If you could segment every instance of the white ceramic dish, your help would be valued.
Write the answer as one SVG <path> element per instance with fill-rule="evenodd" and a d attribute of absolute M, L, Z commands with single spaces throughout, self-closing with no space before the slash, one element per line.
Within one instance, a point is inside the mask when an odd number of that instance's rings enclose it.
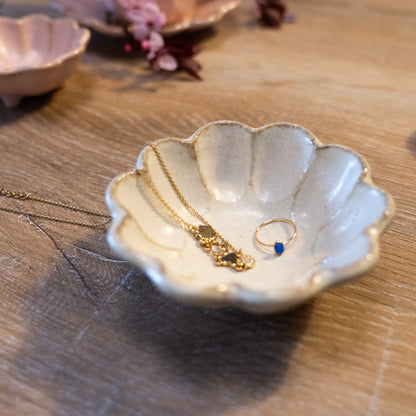
<path fill-rule="evenodd" d="M 208 124 L 197 131 L 191 138 L 183 140 L 170 138 L 159 141 L 160 150 L 179 187 L 189 202 L 233 244 L 256 259 L 256 265 L 251 271 L 237 272 L 227 267 L 216 267 L 209 256 L 198 246 L 196 241 L 173 220 L 164 215 L 159 201 L 154 198 L 137 172 L 128 172 L 113 180 L 107 191 L 107 201 L 114 220 L 108 235 L 109 244 L 122 256 L 144 270 L 161 291 L 180 300 L 213 307 L 236 306 L 255 312 L 274 312 L 292 307 L 312 297 L 326 288 L 352 279 L 368 271 L 375 263 L 379 254 L 379 236 L 391 219 L 394 211 L 394 203 L 389 195 L 373 185 L 368 164 L 356 153 L 341 146 L 324 146 L 309 132 L 303 128 L 292 124 L 275 124 L 256 129 L 234 122 L 224 121 Z M 254 244 L 254 231 L 259 224 L 274 218 L 289 218 L 297 224 L 298 237 L 281 257 L 265 253 Z M 136 168 L 148 171 L 157 188 L 170 205 L 190 222 L 199 224 L 182 206 L 162 172 L 152 150 L 147 146 L 139 157 Z"/>
<path fill-rule="evenodd" d="M 90 36 L 88 29 L 80 28 L 77 22 L 68 18 L 55 20 L 43 15 L 30 15 L 20 19 L 14 19 L 6 17 L 0 17 L 0 96 L 8 107 L 17 106 L 23 97 L 43 94 L 62 86 L 75 69 L 81 58 L 87 46 Z"/>
<path fill-rule="evenodd" d="M 120 37 L 125 35 L 123 28 L 119 25 L 106 23 L 106 15 L 108 11 L 105 0 L 54 0 L 51 5 L 67 16 L 75 19 L 84 25 L 97 32 L 110 36 Z M 233 10 L 240 4 L 240 0 L 197 0 L 196 7 L 192 17 L 183 21 L 173 22 L 164 27 L 161 33 L 166 36 L 171 36 L 184 31 L 194 31 L 203 29 L 217 23 L 229 12 Z"/>

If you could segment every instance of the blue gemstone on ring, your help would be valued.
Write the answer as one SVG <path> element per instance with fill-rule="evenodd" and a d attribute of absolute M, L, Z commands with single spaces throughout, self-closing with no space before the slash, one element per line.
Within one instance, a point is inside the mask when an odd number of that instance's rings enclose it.
<path fill-rule="evenodd" d="M 284 254 L 283 253 L 285 249 L 284 244 L 280 242 L 276 242 L 274 246 L 275 253 L 278 255 Z"/>

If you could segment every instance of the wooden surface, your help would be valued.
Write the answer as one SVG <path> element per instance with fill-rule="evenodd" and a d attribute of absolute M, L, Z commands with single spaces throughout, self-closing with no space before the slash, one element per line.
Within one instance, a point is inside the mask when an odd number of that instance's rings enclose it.
<path fill-rule="evenodd" d="M 236 310 L 210 311 L 180 304 L 159 295 L 144 275 L 116 257 L 107 246 L 105 232 L 43 221 L 0 212 L 0 416 L 181 415 L 286 415 L 415 415 L 416 402 L 416 245 L 415 241 L 416 191 L 416 4 L 414 0 L 293 0 L 288 2 L 290 8 L 299 21 L 278 31 L 256 27 L 250 18 L 248 1 L 213 29 L 196 36 L 204 49 L 198 58 L 203 65 L 203 82 L 192 81 L 186 75 L 172 76 L 148 73 L 146 62 L 123 53 L 123 42 L 95 35 L 79 69 L 61 90 L 42 97 L 25 99 L 20 109 L 10 110 L 0 104 L 0 185 L 105 211 L 104 191 L 111 178 L 132 167 L 145 141 L 168 136 L 187 137 L 202 124 L 219 119 L 233 119 L 255 127 L 280 120 L 298 123 L 313 131 L 323 142 L 347 145 L 362 154 L 371 165 L 375 183 L 395 196 L 397 215 L 382 239 L 380 262 L 361 280 L 329 291 L 292 312 L 260 317 Z"/>

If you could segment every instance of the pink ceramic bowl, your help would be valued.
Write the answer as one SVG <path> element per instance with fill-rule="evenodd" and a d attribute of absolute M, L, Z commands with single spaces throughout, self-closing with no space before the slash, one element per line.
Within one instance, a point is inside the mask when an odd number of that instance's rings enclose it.
<path fill-rule="evenodd" d="M 6 17 L 0 17 L 0 96 L 7 107 L 16 107 L 23 97 L 39 95 L 53 90 L 62 86 L 75 69 L 83 54 L 90 38 L 90 33 L 88 29 L 80 28 L 77 22 L 68 18 L 55 20 L 43 15 L 30 15 L 20 19 L 14 19 Z"/>
<path fill-rule="evenodd" d="M 217 23 L 227 14 L 239 6 L 241 0 L 159 0 L 160 7 L 167 15 L 167 22 L 166 26 L 162 28 L 161 33 L 165 36 L 171 36 L 184 31 L 194 31 L 204 29 Z M 59 11 L 67 16 L 75 19 L 89 28 L 105 35 L 121 37 L 125 35 L 123 27 L 117 24 L 111 24 L 106 21 L 106 16 L 108 12 L 115 13 L 116 18 L 122 18 L 123 14 L 123 10 L 114 8 L 113 0 L 54 0 L 51 5 Z"/>
<path fill-rule="evenodd" d="M 161 11 L 165 14 L 168 26 L 175 23 L 190 19 L 193 17 L 196 4 L 196 0 L 158 0 L 157 3 Z M 120 0 L 104 0 L 104 6 L 108 8 L 106 9 L 114 12 L 116 22 L 125 20 L 125 16 L 128 9 L 125 8 Z"/>
<path fill-rule="evenodd" d="M 167 25 L 172 24 L 186 20 L 188 20 L 193 17 L 196 5 L 196 0 L 157 0 L 161 10 L 165 13 L 167 20 Z"/>

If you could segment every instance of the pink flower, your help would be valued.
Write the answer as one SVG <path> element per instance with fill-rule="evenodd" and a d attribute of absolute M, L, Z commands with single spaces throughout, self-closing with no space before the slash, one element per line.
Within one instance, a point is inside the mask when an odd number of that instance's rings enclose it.
<path fill-rule="evenodd" d="M 117 0 L 120 6 L 125 9 L 125 19 L 133 25 L 133 32 L 135 37 L 138 41 L 142 41 L 146 37 L 144 33 L 154 30 L 159 31 L 166 23 L 166 17 L 164 13 L 160 11 L 160 9 L 155 0 Z"/>
<path fill-rule="evenodd" d="M 149 55 L 153 57 L 157 50 L 163 47 L 163 38 L 156 32 L 162 28 L 166 23 L 166 18 L 165 14 L 161 12 L 155 0 L 117 0 L 119 5 L 125 9 L 126 9 L 125 18 L 131 25 L 131 32 L 133 37 L 142 44 L 143 49 L 149 50 Z"/>
<path fill-rule="evenodd" d="M 156 52 L 155 57 L 149 60 L 154 70 L 177 71 L 185 71 L 195 78 L 200 79 L 199 72 L 201 69 L 201 65 L 193 57 L 199 52 L 199 48 L 180 40 L 171 39 L 166 41 L 164 46 Z"/>
<path fill-rule="evenodd" d="M 166 24 L 166 18 L 165 14 L 161 12 L 157 3 L 155 0 L 117 0 L 119 6 L 125 9 L 124 16 L 128 24 L 126 28 L 128 35 L 132 37 L 131 42 L 139 46 L 146 54 L 146 58 L 150 63 L 154 70 L 160 70 L 172 72 L 179 70 L 185 71 L 196 78 L 200 80 L 199 72 L 201 68 L 198 62 L 193 59 L 193 56 L 199 52 L 199 49 L 183 41 L 167 40 L 166 42 L 159 32 L 162 27 Z M 126 52 L 129 48 L 127 45 Z"/>
<path fill-rule="evenodd" d="M 157 54 L 164 46 L 164 40 L 162 36 L 158 33 L 156 32 L 151 32 L 149 38 L 145 40 L 143 40 L 141 44 L 143 49 L 143 50 L 148 51 L 147 55 L 147 59 L 151 60 L 155 58 Z"/>
<path fill-rule="evenodd" d="M 171 54 L 167 53 L 162 53 L 153 61 L 152 65 L 155 70 L 162 70 L 172 72 L 177 70 L 178 68 L 178 63 L 177 61 Z"/>
<path fill-rule="evenodd" d="M 142 21 L 136 20 L 133 25 L 132 30 L 133 37 L 138 41 L 141 42 L 148 38 L 149 34 L 149 29 L 145 21 L 144 20 Z"/>
<path fill-rule="evenodd" d="M 132 25 L 131 32 L 133 37 L 140 43 L 143 50 L 147 52 L 146 58 L 150 61 L 155 59 L 164 46 L 164 39 L 158 32 L 166 23 L 166 18 L 165 14 L 161 12 L 155 0 L 118 0 L 119 4 L 126 9 L 125 17 Z M 162 61 L 160 67 L 161 69 L 174 67 L 174 58 L 170 59 L 167 58 Z"/>

